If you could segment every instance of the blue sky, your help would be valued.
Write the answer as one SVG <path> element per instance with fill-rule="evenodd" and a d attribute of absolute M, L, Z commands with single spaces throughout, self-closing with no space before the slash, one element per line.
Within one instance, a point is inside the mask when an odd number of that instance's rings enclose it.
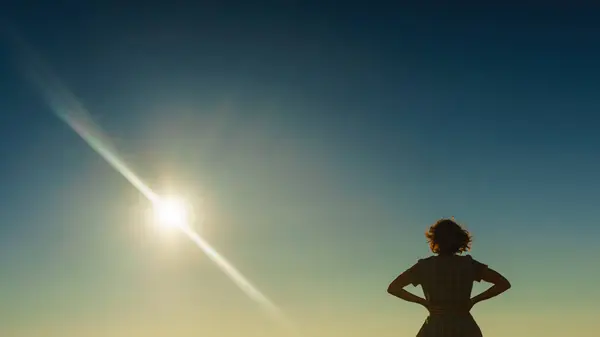
<path fill-rule="evenodd" d="M 207 221 L 201 233 L 305 329 L 321 336 L 359 336 L 375 329 L 384 336 L 415 335 L 425 314 L 384 294 L 388 281 L 428 252 L 423 233 L 427 225 L 444 216 L 454 216 L 475 233 L 473 256 L 506 274 L 515 286 L 505 297 L 480 305 L 475 314 L 487 336 L 563 336 L 570 329 L 594 332 L 593 306 L 600 298 L 596 285 L 600 276 L 591 266 L 598 229 L 594 213 L 600 184 L 597 134 L 599 30 L 593 11 L 462 8 L 367 7 L 297 4 L 206 6 L 88 4 L 66 1 L 51 5 L 10 5 L 3 18 L 14 25 L 88 109 L 127 162 L 154 189 L 172 188 L 203 198 Z M 0 141 L 3 220 L 0 224 L 0 307 L 2 336 L 196 336 L 279 335 L 273 324 L 186 239 L 157 237 L 140 215 L 147 206 L 133 188 L 57 118 L 15 66 L 15 46 L 4 40 L 0 62 Z"/>

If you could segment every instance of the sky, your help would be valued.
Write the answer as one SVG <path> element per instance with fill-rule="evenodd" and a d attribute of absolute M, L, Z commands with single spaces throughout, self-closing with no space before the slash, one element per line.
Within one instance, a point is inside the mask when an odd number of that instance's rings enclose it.
<path fill-rule="evenodd" d="M 514 287 L 504 295 L 476 306 L 473 312 L 486 337 L 563 337 L 575 331 L 582 337 L 597 335 L 600 269 L 594 267 L 598 255 L 597 192 L 600 187 L 598 66 L 600 25 L 592 8 L 490 8 L 467 6 L 375 6 L 284 1 L 263 3 L 195 4 L 58 1 L 47 3 L 7 4 L 2 12 L 3 28 L 12 26 L 84 105 L 130 167 L 155 191 L 176 191 L 195 201 L 206 220 L 197 230 L 292 319 L 307 337 L 414 336 L 426 317 L 425 309 L 390 297 L 385 291 L 391 279 L 429 253 L 423 231 L 439 218 L 454 216 L 474 234 L 472 256 L 505 275 Z M 135 188 L 62 122 L 21 72 L 14 44 L 4 38 L 0 46 L 0 198 L 2 205 L 0 232 L 0 334 L 4 337 L 112 336 L 185 337 L 281 336 L 281 328 L 247 297 L 186 237 L 161 233 L 146 218 L 149 205 Z"/>

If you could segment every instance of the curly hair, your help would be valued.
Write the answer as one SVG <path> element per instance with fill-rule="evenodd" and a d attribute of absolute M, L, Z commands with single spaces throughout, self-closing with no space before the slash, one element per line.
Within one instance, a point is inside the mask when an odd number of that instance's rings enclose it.
<path fill-rule="evenodd" d="M 429 227 L 425 234 L 431 250 L 434 254 L 451 254 L 451 255 L 463 253 L 471 249 L 472 237 L 470 233 L 460 225 L 452 219 L 441 219 Z"/>

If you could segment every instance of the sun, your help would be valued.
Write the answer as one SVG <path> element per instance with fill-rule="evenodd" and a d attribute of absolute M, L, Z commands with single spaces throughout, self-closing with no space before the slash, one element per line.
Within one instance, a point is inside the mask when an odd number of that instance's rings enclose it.
<path fill-rule="evenodd" d="M 189 211 L 188 206 L 184 199 L 174 196 L 159 197 L 155 202 L 153 206 L 155 219 L 157 223 L 163 227 L 172 228 L 187 226 L 189 221 Z"/>

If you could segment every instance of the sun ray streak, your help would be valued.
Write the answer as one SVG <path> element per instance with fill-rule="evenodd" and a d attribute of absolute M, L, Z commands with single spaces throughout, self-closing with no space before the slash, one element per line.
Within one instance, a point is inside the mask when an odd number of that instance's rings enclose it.
<path fill-rule="evenodd" d="M 85 141 L 91 148 L 101 156 L 117 171 L 123 176 L 151 202 L 157 202 L 159 198 L 126 164 L 118 155 L 101 129 L 93 120 L 90 114 L 70 90 L 59 80 L 33 51 L 28 45 L 19 40 L 19 58 L 27 76 L 40 91 L 54 113 Z M 279 308 L 206 241 L 202 238 L 188 224 L 178 228 L 197 246 L 251 299 L 257 302 L 273 318 L 284 325 L 291 334 L 298 336 L 298 330 Z"/>
<path fill-rule="evenodd" d="M 292 324 L 283 316 L 281 310 L 269 299 L 254 286 L 229 262 L 211 246 L 194 231 L 188 226 L 182 226 L 181 230 L 225 273 L 229 276 L 234 283 L 252 299 L 257 302 L 263 304 L 268 314 L 275 318 L 284 322 L 288 325 Z"/>

